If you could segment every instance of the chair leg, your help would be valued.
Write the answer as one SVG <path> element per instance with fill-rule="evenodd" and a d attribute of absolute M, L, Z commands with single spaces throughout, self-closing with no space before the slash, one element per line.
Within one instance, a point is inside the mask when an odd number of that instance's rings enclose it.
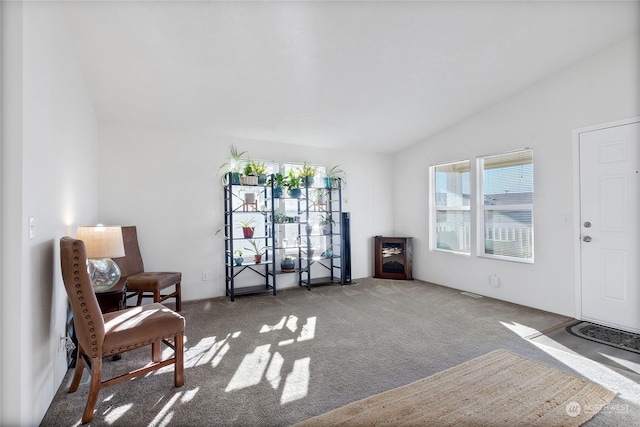
<path fill-rule="evenodd" d="M 176 311 L 179 312 L 180 312 L 182 308 L 181 299 L 181 282 L 179 282 L 175 285 L 176 295 Z"/>
<path fill-rule="evenodd" d="M 182 387 L 184 384 L 184 341 L 183 332 L 176 334 L 175 339 L 175 356 L 174 379 L 174 383 L 176 387 Z"/>
<path fill-rule="evenodd" d="M 83 350 L 80 344 L 78 344 L 77 354 L 76 365 L 73 378 L 68 392 L 71 393 L 75 392 L 77 390 L 81 380 L 84 369 L 84 365 Z"/>
<path fill-rule="evenodd" d="M 144 297 L 144 292 L 140 291 L 141 292 L 138 292 L 137 302 L 137 306 L 141 306 L 142 305 L 143 295 Z"/>
<path fill-rule="evenodd" d="M 162 298 L 161 297 L 161 293 L 159 289 L 155 289 L 153 292 L 153 299 L 154 303 L 160 303 Z"/>
<path fill-rule="evenodd" d="M 160 340 L 154 340 L 152 343 L 152 360 L 155 364 L 156 363 L 161 361 L 161 347 L 162 341 Z"/>
<path fill-rule="evenodd" d="M 90 389 L 88 398 L 82 418 L 82 424 L 85 424 L 91 421 L 93 417 L 93 412 L 95 408 L 100 390 L 101 386 L 102 362 L 102 358 L 95 358 L 92 363 Z"/>

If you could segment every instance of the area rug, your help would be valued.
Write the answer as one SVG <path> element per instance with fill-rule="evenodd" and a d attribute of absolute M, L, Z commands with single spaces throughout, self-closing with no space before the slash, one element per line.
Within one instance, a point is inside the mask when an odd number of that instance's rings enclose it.
<path fill-rule="evenodd" d="M 575 377 L 505 350 L 500 349 L 410 384 L 381 393 L 298 423 L 296 427 L 321 426 L 373 426 L 378 425 L 469 426 L 579 426 L 590 419 L 614 398 L 616 393 L 588 380 Z"/>
<path fill-rule="evenodd" d="M 640 353 L 640 335 L 588 322 L 581 322 L 567 327 L 567 331 L 572 334 L 579 337 L 596 342 L 637 353 Z"/>

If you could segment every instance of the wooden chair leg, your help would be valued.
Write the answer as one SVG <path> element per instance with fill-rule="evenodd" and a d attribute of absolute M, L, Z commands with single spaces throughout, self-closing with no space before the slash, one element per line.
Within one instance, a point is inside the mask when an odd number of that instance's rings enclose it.
<path fill-rule="evenodd" d="M 152 342 L 152 360 L 155 364 L 156 363 L 161 361 L 161 347 L 162 341 L 160 340 L 156 340 Z"/>
<path fill-rule="evenodd" d="M 153 292 L 153 299 L 154 303 L 160 303 L 161 301 L 161 294 L 160 290 L 156 289 Z"/>
<path fill-rule="evenodd" d="M 77 354 L 76 365 L 73 378 L 68 392 L 71 393 L 75 392 L 77 390 L 81 380 L 84 369 L 84 365 L 83 350 L 79 343 L 78 345 Z"/>
<path fill-rule="evenodd" d="M 174 383 L 176 387 L 182 387 L 184 384 L 184 340 L 183 333 L 180 333 L 175 336 L 175 356 L 174 379 Z"/>
<path fill-rule="evenodd" d="M 182 308 L 181 299 L 181 283 L 179 282 L 175 285 L 176 295 L 176 311 L 179 312 L 180 312 Z"/>
<path fill-rule="evenodd" d="M 137 306 L 141 306 L 142 305 L 143 295 L 144 297 L 144 292 L 140 291 L 138 294 L 137 301 Z"/>
<path fill-rule="evenodd" d="M 85 424 L 91 421 L 93 417 L 93 412 L 95 408 L 98 398 L 101 386 L 102 362 L 102 358 L 95 358 L 92 362 L 90 389 L 88 398 L 82 418 L 82 424 Z"/>

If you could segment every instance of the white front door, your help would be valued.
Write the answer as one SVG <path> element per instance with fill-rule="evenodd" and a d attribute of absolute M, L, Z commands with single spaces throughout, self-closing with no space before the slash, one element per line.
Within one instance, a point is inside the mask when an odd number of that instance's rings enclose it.
<path fill-rule="evenodd" d="M 582 319 L 634 332 L 640 332 L 640 276 L 639 272 L 640 258 L 639 243 L 640 142 L 640 122 L 581 133 L 579 139 L 580 158 L 581 236 L 581 309 Z"/>

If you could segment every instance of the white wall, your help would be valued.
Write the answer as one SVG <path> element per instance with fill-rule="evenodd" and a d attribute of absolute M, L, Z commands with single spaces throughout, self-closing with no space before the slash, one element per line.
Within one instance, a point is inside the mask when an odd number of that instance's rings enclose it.
<path fill-rule="evenodd" d="M 389 165 L 388 156 L 336 150 L 330 151 L 298 146 L 256 141 L 246 141 L 113 124 L 100 123 L 99 221 L 104 223 L 137 226 L 146 271 L 173 270 L 183 272 L 183 296 L 184 300 L 199 299 L 224 295 L 224 243 L 220 232 L 224 223 L 222 187 L 218 173 L 220 165 L 228 161 L 230 144 L 234 144 L 253 159 L 298 162 L 306 161 L 329 166 L 339 164 L 348 175 L 343 210 L 351 212 L 352 265 L 352 278 L 364 277 L 372 275 L 372 236 L 391 232 L 393 223 L 392 182 L 388 179 Z M 212 278 L 206 282 L 201 280 L 204 271 Z"/>
<path fill-rule="evenodd" d="M 395 233 L 415 236 L 414 277 L 424 280 L 566 315 L 573 316 L 575 307 L 574 288 L 574 231 L 573 225 L 564 223 L 563 218 L 568 215 L 574 222 L 579 219 L 573 209 L 573 162 L 572 129 L 638 115 L 640 111 L 640 41 L 634 38 L 613 47 L 568 69 L 493 107 L 397 155 L 395 159 L 396 191 Z M 428 210 L 428 165 L 470 158 L 473 167 L 477 156 L 526 147 L 534 147 L 534 192 L 535 263 L 531 265 L 476 257 L 474 249 L 470 257 L 429 251 L 429 230 L 425 220 Z M 421 197 L 407 197 L 403 195 L 404 181 L 422 186 Z M 499 274 L 502 284 L 500 288 L 490 287 L 489 276 L 493 273 Z M 475 227 L 474 206 L 472 204 L 472 227 Z"/>
<path fill-rule="evenodd" d="M 60 351 L 60 337 L 64 336 L 67 304 L 59 266 L 58 239 L 64 235 L 74 233 L 78 222 L 95 222 L 97 214 L 96 190 L 97 186 L 97 122 L 73 53 L 65 24 L 58 12 L 57 5 L 44 2 L 3 2 L 3 24 L 12 22 L 3 32 L 14 54 L 4 57 L 3 71 L 10 70 L 10 76 L 3 76 L 4 88 L 10 88 L 8 96 L 3 99 L 3 123 L 11 123 L 13 130 L 7 139 L 3 138 L 2 179 L 3 190 L 2 243 L 2 334 L 5 344 L 2 349 L 2 379 L 1 383 L 2 425 L 38 425 L 67 371 L 65 351 Z M 35 218 L 35 237 L 28 239 L 28 217 Z"/>

